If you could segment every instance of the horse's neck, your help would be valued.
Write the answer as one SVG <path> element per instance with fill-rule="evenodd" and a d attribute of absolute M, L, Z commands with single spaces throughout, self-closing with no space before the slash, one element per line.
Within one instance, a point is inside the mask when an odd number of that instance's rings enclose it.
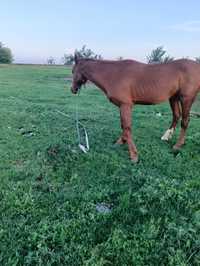
<path fill-rule="evenodd" d="M 83 71 L 86 78 L 97 86 L 101 89 L 106 93 L 107 93 L 107 89 L 109 88 L 109 83 L 108 85 L 109 79 L 109 71 L 105 72 L 105 70 L 103 64 L 96 62 L 88 62 Z"/>

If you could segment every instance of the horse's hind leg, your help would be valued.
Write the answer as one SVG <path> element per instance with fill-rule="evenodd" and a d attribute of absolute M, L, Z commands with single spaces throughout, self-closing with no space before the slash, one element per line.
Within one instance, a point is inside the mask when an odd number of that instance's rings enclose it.
<path fill-rule="evenodd" d="M 190 110 L 193 102 L 195 98 L 195 97 L 184 96 L 181 100 L 182 113 L 181 130 L 180 135 L 177 142 L 173 147 L 174 150 L 177 150 L 181 148 L 181 147 L 185 142 L 185 137 L 187 128 L 189 123 L 190 115 Z"/>
<path fill-rule="evenodd" d="M 121 121 L 123 132 L 121 139 L 122 143 L 127 143 L 128 145 L 130 156 L 131 160 L 135 162 L 139 161 L 138 160 L 137 150 L 135 145 L 133 141 L 132 142 L 131 129 L 131 112 L 132 106 L 129 104 L 122 104 L 120 107 L 120 113 Z"/>
<path fill-rule="evenodd" d="M 170 129 L 167 129 L 163 136 L 162 135 L 161 139 L 167 141 L 172 138 L 172 136 L 175 130 L 177 124 L 181 115 L 181 112 L 179 104 L 179 99 L 176 97 L 171 97 L 169 100 L 170 105 L 172 110 L 173 117 L 172 122 L 169 128 Z"/>

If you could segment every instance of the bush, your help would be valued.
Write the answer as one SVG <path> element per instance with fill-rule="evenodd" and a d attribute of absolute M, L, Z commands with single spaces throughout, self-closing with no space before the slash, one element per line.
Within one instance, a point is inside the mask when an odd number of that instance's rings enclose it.
<path fill-rule="evenodd" d="M 200 57 L 196 57 L 195 59 L 197 63 L 200 63 Z"/>

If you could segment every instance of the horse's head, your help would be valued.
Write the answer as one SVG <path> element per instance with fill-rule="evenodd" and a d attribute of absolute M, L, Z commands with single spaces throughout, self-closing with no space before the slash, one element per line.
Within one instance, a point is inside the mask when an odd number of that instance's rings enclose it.
<path fill-rule="evenodd" d="M 83 74 L 81 70 L 81 67 L 80 62 L 76 54 L 75 55 L 75 65 L 74 65 L 72 70 L 73 78 L 72 85 L 71 89 L 72 93 L 76 94 L 80 89 L 82 85 L 86 83 L 87 81 L 86 77 Z"/>

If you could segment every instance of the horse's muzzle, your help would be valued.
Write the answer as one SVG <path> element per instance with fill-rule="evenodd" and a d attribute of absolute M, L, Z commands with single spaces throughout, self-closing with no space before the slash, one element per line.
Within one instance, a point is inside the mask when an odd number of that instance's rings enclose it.
<path fill-rule="evenodd" d="M 79 89 L 78 87 L 76 88 L 71 87 L 71 91 L 73 94 L 77 94 L 77 93 Z"/>

